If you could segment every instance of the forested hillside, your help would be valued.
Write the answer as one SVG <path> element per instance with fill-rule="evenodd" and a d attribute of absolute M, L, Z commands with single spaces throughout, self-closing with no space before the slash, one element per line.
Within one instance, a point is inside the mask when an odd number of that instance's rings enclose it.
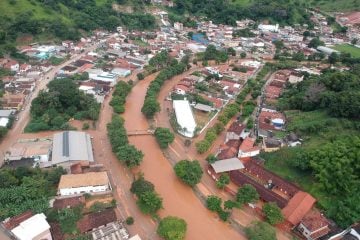
<path fill-rule="evenodd" d="M 156 25 L 155 19 L 152 15 L 139 11 L 131 13 L 116 12 L 111 5 L 116 2 L 112 0 L 2 0 L 0 3 L 0 12 L 2 19 L 0 22 L 0 50 L 7 51 L 13 50 L 15 40 L 20 37 L 30 35 L 36 37 L 35 40 L 51 39 L 55 38 L 60 39 L 78 39 L 82 30 L 87 32 L 98 28 L 102 28 L 112 30 L 121 25 L 131 29 L 137 29 L 141 30 L 148 29 L 153 29 Z M 122 3 L 125 1 L 118 1 Z"/>

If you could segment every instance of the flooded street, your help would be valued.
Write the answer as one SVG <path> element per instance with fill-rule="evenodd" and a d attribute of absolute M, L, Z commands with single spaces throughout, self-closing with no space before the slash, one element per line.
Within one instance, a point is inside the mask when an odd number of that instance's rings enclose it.
<path fill-rule="evenodd" d="M 150 136 L 138 136 L 128 138 L 132 144 L 133 144 L 145 154 L 144 160 L 138 171 L 142 171 L 147 179 L 154 183 L 157 192 L 163 197 L 164 209 L 160 211 L 161 218 L 171 214 L 182 218 L 188 223 L 187 239 L 191 240 L 204 239 L 246 239 L 232 228 L 228 223 L 224 223 L 218 220 L 216 215 L 206 209 L 195 195 L 192 189 L 179 181 L 176 176 L 171 165 L 163 155 L 156 142 L 154 137 Z M 133 89 L 127 99 L 126 107 L 126 111 L 123 116 L 125 120 L 125 126 L 127 131 L 134 130 L 142 130 L 150 128 L 147 121 L 141 112 L 141 109 L 146 91 L 149 84 L 153 77 L 149 77 L 144 80 L 139 82 Z"/>

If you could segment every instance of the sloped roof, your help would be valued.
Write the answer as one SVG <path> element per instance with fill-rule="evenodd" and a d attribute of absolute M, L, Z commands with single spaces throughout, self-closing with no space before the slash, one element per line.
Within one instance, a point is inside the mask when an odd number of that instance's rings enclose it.
<path fill-rule="evenodd" d="M 316 237 L 320 237 L 326 235 L 330 230 L 328 227 L 329 223 L 327 219 L 317 210 L 315 209 L 313 209 L 307 213 L 304 217 L 301 222 L 306 228 L 312 232 L 314 232 L 314 234 Z M 324 230 L 320 231 L 318 230 L 321 229 L 324 228 Z M 321 233 L 322 235 L 319 234 Z"/>
<path fill-rule="evenodd" d="M 243 163 L 237 158 L 229 158 L 231 159 L 220 160 L 213 163 L 211 165 L 216 173 L 220 173 L 232 171 L 237 170 L 245 168 L 244 167 Z"/>
<path fill-rule="evenodd" d="M 315 197 L 314 199 L 310 194 L 302 191 L 298 191 L 290 200 L 287 205 L 283 210 L 282 208 L 282 212 L 286 220 L 292 224 L 295 225 L 299 224 L 300 222 L 313 206 L 316 201 Z"/>
<path fill-rule="evenodd" d="M 61 209 L 69 207 L 74 207 L 79 205 L 83 203 L 85 203 L 85 197 L 83 196 L 78 196 L 74 197 L 64 198 L 59 199 L 55 199 L 54 203 L 53 204 L 53 208 L 56 209 Z"/>
<path fill-rule="evenodd" d="M 77 226 L 81 233 L 84 233 L 89 231 L 93 229 L 117 220 L 116 215 L 114 209 L 107 209 L 101 212 L 99 212 L 91 213 L 87 215 L 85 215 L 82 219 L 77 222 Z"/>
<path fill-rule="evenodd" d="M 241 144 L 239 150 L 243 152 L 250 152 L 258 150 L 260 150 L 260 148 L 258 146 L 254 146 L 256 140 L 252 138 L 248 137 L 246 137 Z"/>
<path fill-rule="evenodd" d="M 73 174 L 63 175 L 61 176 L 59 184 L 58 189 L 71 188 L 81 187 L 88 186 L 100 186 L 109 184 L 109 180 L 106 172 L 88 172 L 90 173 L 77 174 Z"/>
<path fill-rule="evenodd" d="M 23 213 L 6 220 L 6 221 L 3 222 L 4 226 L 7 230 L 11 230 L 18 226 L 20 223 L 32 217 L 33 215 L 32 211 L 29 210 Z"/>

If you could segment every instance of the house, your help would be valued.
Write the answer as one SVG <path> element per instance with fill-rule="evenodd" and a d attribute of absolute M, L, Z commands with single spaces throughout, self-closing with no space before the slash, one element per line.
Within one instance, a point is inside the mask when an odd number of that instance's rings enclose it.
<path fill-rule="evenodd" d="M 13 72 L 18 72 L 20 68 L 20 66 L 18 62 L 14 60 L 10 59 L 11 60 L 7 59 L 5 63 L 3 64 L 3 68 L 9 70 Z"/>
<path fill-rule="evenodd" d="M 222 160 L 219 160 L 211 164 L 207 171 L 210 176 L 215 180 L 217 181 L 220 174 L 223 173 L 232 171 L 237 170 L 243 169 L 244 167 L 243 163 L 237 158 L 235 157 L 233 158 L 226 159 Z"/>
<path fill-rule="evenodd" d="M 238 154 L 238 150 L 240 145 L 240 140 L 230 140 L 223 144 L 221 145 L 216 154 L 217 159 L 221 160 L 233 158 L 236 158 Z"/>
<path fill-rule="evenodd" d="M 67 131 L 54 134 L 52 148 L 52 157 L 51 161 L 42 167 L 49 167 L 52 165 L 67 167 L 69 168 L 72 164 L 81 163 L 85 165 L 89 165 L 89 163 L 94 162 L 91 139 L 90 135 L 84 132 L 71 131 Z"/>
<path fill-rule="evenodd" d="M 106 172 L 90 172 L 88 173 L 78 174 L 74 174 L 62 175 L 58 187 L 58 194 L 61 196 L 66 196 L 80 194 L 89 193 L 94 193 L 105 192 L 111 190 L 111 186 Z"/>
<path fill-rule="evenodd" d="M 6 127 L 9 121 L 9 118 L 13 116 L 15 112 L 15 110 L 0 110 L 0 126 L 5 127 Z"/>
<path fill-rule="evenodd" d="M 263 138 L 263 151 L 266 152 L 271 152 L 279 150 L 282 146 L 282 142 L 280 140 L 268 137 L 267 138 Z"/>
<path fill-rule="evenodd" d="M 311 195 L 307 193 L 302 191 L 299 191 L 295 193 L 295 194 L 290 200 L 287 204 L 282 210 L 282 213 L 285 219 L 294 226 L 297 226 L 305 216 L 312 208 L 316 201 L 316 199 L 311 196 Z"/>
<path fill-rule="evenodd" d="M 259 154 L 260 152 L 260 148 L 257 146 L 255 146 L 255 139 L 248 137 L 246 137 L 242 142 L 239 148 L 238 157 L 240 158 L 253 157 Z"/>
<path fill-rule="evenodd" d="M 117 219 L 114 209 L 107 209 L 105 210 L 100 212 L 96 212 L 85 215 L 84 217 L 77 222 L 77 226 L 79 230 L 81 233 L 85 233 L 90 231 L 101 226 L 103 226 L 112 222 L 115 222 Z"/>
<path fill-rule="evenodd" d="M 211 106 L 199 103 L 197 103 L 194 107 L 194 109 L 204 112 L 211 112 L 213 109 Z"/>
<path fill-rule="evenodd" d="M 19 69 L 21 73 L 29 71 L 32 67 L 31 65 L 27 64 L 21 64 Z"/>
<path fill-rule="evenodd" d="M 78 206 L 82 204 L 85 204 L 85 197 L 83 196 L 76 196 L 74 197 L 60 198 L 56 198 L 54 202 L 53 203 L 53 208 L 56 209 L 72 208 Z"/>
<path fill-rule="evenodd" d="M 72 49 L 74 46 L 74 42 L 72 41 L 67 40 L 62 42 L 62 46 L 68 49 Z"/>
<path fill-rule="evenodd" d="M 279 98 L 280 95 L 282 91 L 282 88 L 276 87 L 278 86 L 267 85 L 265 88 L 265 97 L 268 99 L 275 99 Z"/>
<path fill-rule="evenodd" d="M 246 127 L 240 123 L 236 121 L 232 123 L 228 129 L 226 134 L 226 138 L 225 142 L 229 141 L 230 140 L 240 140 L 240 138 L 242 134 L 245 130 Z"/>
<path fill-rule="evenodd" d="M 174 24 L 174 29 L 178 31 L 183 31 L 183 24 L 184 23 L 176 22 Z"/>
<path fill-rule="evenodd" d="M 174 91 L 176 94 L 183 95 L 187 94 L 188 91 L 189 93 L 190 88 L 187 86 L 182 84 L 178 84 L 174 87 Z"/>
<path fill-rule="evenodd" d="M 121 239 L 119 240 L 125 239 L 129 239 L 129 234 L 127 230 L 121 222 L 117 221 L 116 222 L 112 222 L 94 229 L 91 233 L 92 239 L 95 240 L 102 240 L 109 239 L 107 240 L 117 239 Z"/>
<path fill-rule="evenodd" d="M 259 128 L 258 132 L 258 136 L 263 137 L 270 137 L 272 136 L 274 131 L 281 131 L 283 128 L 285 124 L 285 118 L 284 114 L 281 113 L 274 110 L 268 109 L 263 108 L 260 113 L 258 119 L 258 124 Z"/>
<path fill-rule="evenodd" d="M 289 83 L 293 84 L 303 81 L 304 77 L 304 75 L 299 75 L 291 74 L 289 77 Z"/>
<path fill-rule="evenodd" d="M 34 215 L 30 210 L 19 215 L 9 219 L 6 219 L 3 223 L 4 228 L 10 232 L 16 239 L 21 240 L 53 240 L 50 230 L 50 226 L 46 220 L 46 216 L 42 213 Z"/>
<path fill-rule="evenodd" d="M 297 228 L 307 240 L 315 240 L 326 235 L 330 232 L 329 223 L 327 219 L 317 210 L 313 209 L 305 215 L 305 216 L 301 221 L 298 227 Z"/>

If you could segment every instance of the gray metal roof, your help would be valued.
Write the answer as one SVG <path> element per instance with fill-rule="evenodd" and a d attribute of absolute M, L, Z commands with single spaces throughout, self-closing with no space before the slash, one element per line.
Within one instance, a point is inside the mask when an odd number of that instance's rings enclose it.
<path fill-rule="evenodd" d="M 199 103 L 198 103 L 193 107 L 196 109 L 202 111 L 208 112 L 212 111 L 212 107 L 211 106 Z"/>
<path fill-rule="evenodd" d="M 52 164 L 57 164 L 69 161 L 88 161 L 93 162 L 94 160 L 93 156 L 91 138 L 89 134 L 83 132 L 71 131 L 67 131 L 63 132 L 54 134 L 53 140 L 52 157 Z"/>
<path fill-rule="evenodd" d="M 15 110 L 0 110 L 0 117 L 8 117 L 12 114 L 15 113 Z"/>
<path fill-rule="evenodd" d="M 227 172 L 235 170 L 243 169 L 244 167 L 243 163 L 237 158 L 230 158 L 228 159 L 220 160 L 213 163 L 211 165 L 216 173 L 220 173 Z"/>

